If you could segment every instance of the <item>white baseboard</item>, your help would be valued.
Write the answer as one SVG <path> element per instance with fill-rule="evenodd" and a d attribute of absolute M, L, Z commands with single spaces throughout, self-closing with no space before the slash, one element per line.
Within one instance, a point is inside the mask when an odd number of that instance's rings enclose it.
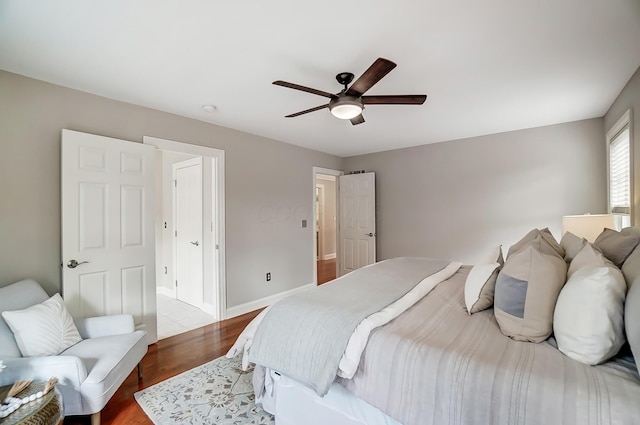
<path fill-rule="evenodd" d="M 174 291 L 168 288 L 161 286 L 156 286 L 156 290 L 157 294 L 164 295 L 168 297 L 174 298 L 175 296 Z"/>
<path fill-rule="evenodd" d="M 208 314 L 209 314 L 215 317 L 215 310 L 216 310 L 213 304 L 207 303 L 205 302 L 202 306 L 201 310 Z"/>
<path fill-rule="evenodd" d="M 310 289 L 316 287 L 315 283 L 311 283 L 303 286 L 279 293 L 253 301 L 236 306 L 227 308 L 225 318 L 227 319 L 241 315 L 270 305 L 295 293 Z"/>
<path fill-rule="evenodd" d="M 326 260 L 335 259 L 336 257 L 336 253 L 331 253 L 333 254 L 328 254 L 323 256 L 323 259 Z"/>

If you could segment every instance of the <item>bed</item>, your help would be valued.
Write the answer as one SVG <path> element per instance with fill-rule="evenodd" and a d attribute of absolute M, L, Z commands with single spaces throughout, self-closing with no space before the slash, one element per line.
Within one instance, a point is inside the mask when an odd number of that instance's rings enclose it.
<path fill-rule="evenodd" d="M 426 266 L 424 278 L 413 277 L 413 288 L 393 295 L 385 308 L 362 312 L 367 321 L 382 315 L 387 318 L 367 327 L 363 343 L 354 333 L 368 322 L 360 321 L 351 332 L 338 360 L 327 360 L 330 382 L 298 375 L 306 364 L 316 364 L 332 357 L 318 348 L 327 344 L 322 338 L 315 338 L 319 331 L 303 320 L 314 299 L 323 297 L 312 292 L 295 308 L 279 303 L 263 312 L 245 330 L 227 356 L 243 354 L 245 368 L 250 360 L 256 363 L 254 378 L 256 402 L 275 415 L 277 425 L 322 424 L 412 425 L 435 424 L 636 424 L 640 423 L 640 379 L 633 353 L 640 356 L 640 282 L 640 229 L 632 228 L 611 234 L 592 245 L 579 238 L 557 243 L 546 229 L 534 229 L 510 249 L 505 263 L 496 258 L 494 268 L 487 268 L 494 284 L 495 304 L 471 314 L 465 290 L 481 265 L 471 266 L 420 259 L 392 259 L 336 280 L 330 285 L 343 290 L 357 280 L 369 284 L 373 279 L 394 281 L 398 273 L 387 270 L 389 261 L 397 268 Z M 548 335 L 520 325 L 526 335 L 513 334 L 513 324 L 507 313 L 513 313 L 512 304 L 505 308 L 505 287 L 521 281 L 522 264 L 513 265 L 517 258 L 526 258 L 530 276 L 527 305 L 538 303 L 533 297 L 542 296 L 547 303 L 551 302 L 551 320 L 556 319 L 556 333 Z M 581 357 L 575 342 L 567 343 L 566 330 L 584 326 L 594 315 L 598 314 L 605 298 L 618 306 L 604 313 L 604 321 L 620 327 L 624 341 L 605 333 L 607 350 L 597 347 L 598 352 L 614 353 L 605 360 Z M 622 297 L 614 291 L 596 292 L 595 307 L 589 311 L 589 299 L 579 298 L 581 305 L 570 310 L 571 321 L 563 324 L 559 313 L 571 290 L 577 287 L 583 294 L 591 281 L 601 291 L 602 274 L 619 277 L 625 282 Z M 311 331 L 288 330 L 268 329 L 279 308 L 288 311 L 281 318 L 292 328 L 311 326 Z M 584 272 L 587 256 L 590 261 L 597 257 L 607 264 L 592 268 L 599 271 L 598 279 L 577 281 Z M 561 282 L 545 287 L 553 279 L 538 271 L 544 267 L 555 268 Z M 406 308 L 390 313 L 389 308 L 412 296 L 417 299 Z M 342 322 L 334 309 L 330 309 L 326 320 Z M 346 352 L 351 351 L 352 365 L 345 361 Z M 415 287 L 421 288 L 419 297 L 412 293 Z M 353 349 L 353 339 L 362 349 Z M 328 341 L 336 331 L 329 330 Z"/>

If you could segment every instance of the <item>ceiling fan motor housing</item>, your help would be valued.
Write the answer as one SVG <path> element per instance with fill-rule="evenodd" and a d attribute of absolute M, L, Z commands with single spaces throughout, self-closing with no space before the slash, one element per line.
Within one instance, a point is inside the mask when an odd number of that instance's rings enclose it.
<path fill-rule="evenodd" d="M 329 108 L 332 114 L 338 118 L 343 119 L 351 119 L 356 117 L 361 114 L 361 113 L 364 108 L 363 104 L 360 98 L 346 95 L 342 93 L 339 95 L 331 99 L 329 103 Z"/>

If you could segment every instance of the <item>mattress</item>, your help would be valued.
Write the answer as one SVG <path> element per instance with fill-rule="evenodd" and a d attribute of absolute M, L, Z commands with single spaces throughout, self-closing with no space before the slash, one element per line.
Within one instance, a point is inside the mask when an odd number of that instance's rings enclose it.
<path fill-rule="evenodd" d="M 400 423 L 369 404 L 358 398 L 337 383 L 333 383 L 324 397 L 319 397 L 313 390 L 290 378 L 280 375 L 273 371 L 268 371 L 273 384 L 272 391 L 268 392 L 262 400 L 263 407 L 275 416 L 276 425 L 328 425 L 401 425 Z"/>

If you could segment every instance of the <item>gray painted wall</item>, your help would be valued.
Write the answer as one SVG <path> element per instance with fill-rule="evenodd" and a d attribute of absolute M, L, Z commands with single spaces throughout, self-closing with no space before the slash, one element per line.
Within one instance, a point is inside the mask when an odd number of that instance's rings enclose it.
<path fill-rule="evenodd" d="M 636 201 L 640 200 L 640 68 L 638 68 L 621 92 L 610 108 L 604 118 L 604 128 L 606 133 L 620 118 L 628 109 L 632 109 L 632 119 L 633 119 L 631 136 L 632 140 L 633 157 L 634 171 L 632 175 L 634 196 L 633 197 Z M 633 207 L 632 225 L 636 225 L 640 224 L 640 209 L 637 205 Z"/>
<path fill-rule="evenodd" d="M 345 171 L 363 169 L 376 172 L 377 222 L 377 246 L 378 260 L 398 256 L 419 256 L 442 257 L 472 263 L 490 248 L 503 243 L 505 250 L 533 227 L 549 227 L 556 237 L 560 237 L 562 215 L 605 212 L 606 206 L 606 169 L 603 118 L 453 141 L 346 158 Z"/>
<path fill-rule="evenodd" d="M 301 219 L 312 220 L 313 197 L 312 166 L 342 170 L 343 159 L 250 134 L 57 86 L 0 70 L 0 243 L 0 287 L 28 276 L 37 279 L 50 294 L 60 290 L 60 135 L 63 128 L 139 142 L 145 135 L 225 150 L 226 172 L 226 234 L 227 306 L 232 307 L 313 282 L 313 227 L 301 228 Z M 268 285 L 265 281 L 265 272 L 272 272 L 273 279 Z"/>

